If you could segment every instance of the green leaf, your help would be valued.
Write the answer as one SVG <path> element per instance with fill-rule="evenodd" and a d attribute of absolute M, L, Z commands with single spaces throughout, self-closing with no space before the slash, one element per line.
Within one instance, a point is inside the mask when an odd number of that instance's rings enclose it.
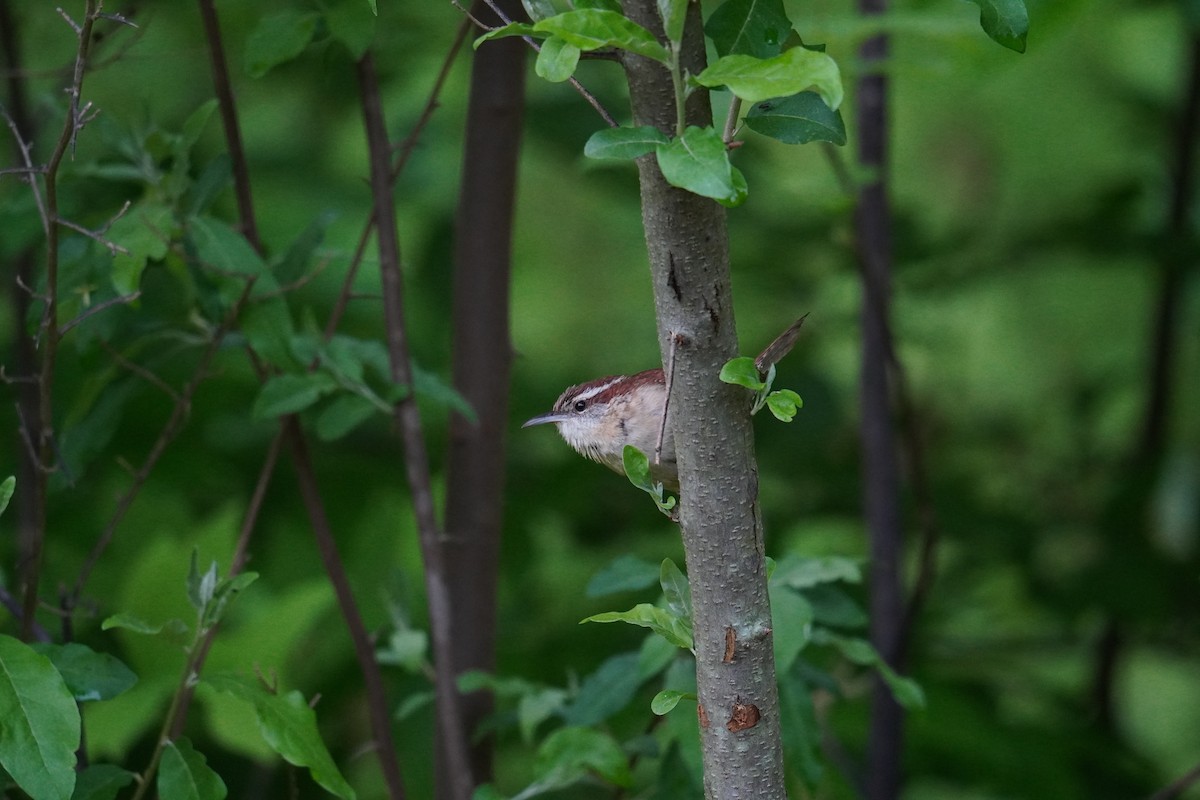
<path fill-rule="evenodd" d="M 571 5 L 578 9 L 588 8 L 608 10 L 617 13 L 622 13 L 622 9 L 619 0 L 575 0 Z"/>
<path fill-rule="evenodd" d="M 523 694 L 518 701 L 517 710 L 518 728 L 525 743 L 531 742 L 538 726 L 544 721 L 561 712 L 567 701 L 567 692 L 561 688 L 547 687 Z"/>
<path fill-rule="evenodd" d="M 459 692 L 466 693 L 487 689 L 500 698 L 518 698 L 526 694 L 538 690 L 538 686 L 522 678 L 496 676 L 481 670 L 469 670 L 460 674 L 456 682 Z"/>
<path fill-rule="evenodd" d="M 93 764 L 78 773 L 75 788 L 70 800 L 114 800 L 121 789 L 131 784 L 135 778 L 135 774 L 127 770 L 108 764 Z"/>
<path fill-rule="evenodd" d="M 275 298 L 250 304 L 239 318 L 240 331 L 256 354 L 268 364 L 283 370 L 298 370 L 308 367 L 293 356 L 292 341 L 294 334 L 294 325 L 286 301 L 282 298 Z"/>
<path fill-rule="evenodd" d="M 680 701 L 684 699 L 696 699 L 696 694 L 674 690 L 662 690 L 655 695 L 651 703 L 651 709 L 653 713 L 659 716 L 663 716 L 673 710 Z"/>
<path fill-rule="evenodd" d="M 171 800 L 222 800 L 227 794 L 227 789 L 221 777 L 208 766 L 204 756 L 194 749 L 186 736 L 168 743 L 163 750 L 158 772 L 157 785 L 159 796 Z"/>
<path fill-rule="evenodd" d="M 77 643 L 56 644 L 50 643 L 33 643 L 30 648 L 50 659 L 77 702 L 112 699 L 137 684 L 137 676 L 120 660 L 108 653 L 99 653 L 84 645 Z"/>
<path fill-rule="evenodd" d="M 277 65 L 293 59 L 303 51 L 312 39 L 319 21 L 319 15 L 315 13 L 288 10 L 262 18 L 246 41 L 244 56 L 245 69 L 251 77 L 260 78 Z"/>
<path fill-rule="evenodd" d="M 786 389 L 773 391 L 767 398 L 767 405 L 772 414 L 781 421 L 790 422 L 803 405 L 802 399 L 796 392 Z"/>
<path fill-rule="evenodd" d="M 264 384 L 253 406 L 252 415 L 257 419 L 265 419 L 298 412 L 311 406 L 319 399 L 337 388 L 336 382 L 325 372 L 299 374 L 286 374 L 273 377 Z"/>
<path fill-rule="evenodd" d="M 625 612 L 605 612 L 585 618 L 581 623 L 592 622 L 602 623 L 623 622 L 651 629 L 678 647 L 690 650 L 692 646 L 692 631 L 690 620 L 683 620 L 669 611 L 647 603 L 642 603 Z"/>
<path fill-rule="evenodd" d="M 128 612 L 121 612 L 105 619 L 101 625 L 101 630 L 123 629 L 146 635 L 164 635 L 171 640 L 177 640 L 189 631 L 187 624 L 178 619 L 171 619 L 165 622 L 154 624 L 146 621 Z"/>
<path fill-rule="evenodd" d="M 198 564 L 198 548 L 193 548 L 190 561 L 189 572 L 186 580 L 187 598 L 195 610 L 202 611 L 211 599 L 216 588 L 217 582 L 217 565 L 215 560 L 211 562 L 209 569 L 202 576 L 199 571 Z"/>
<path fill-rule="evenodd" d="M 632 445 L 625 445 L 622 452 L 624 470 L 629 481 L 636 487 L 648 492 L 653 491 L 653 483 L 650 477 L 648 456 Z"/>
<path fill-rule="evenodd" d="M 657 0 L 657 5 L 667 39 L 676 45 L 682 41 L 688 5 L 688 0 Z"/>
<path fill-rule="evenodd" d="M 557 14 L 558 11 L 550 0 L 521 0 L 523 6 L 529 18 L 535 22 Z"/>
<path fill-rule="evenodd" d="M 789 556 L 779 564 L 773 578 L 774 582 L 799 590 L 806 589 L 822 584 L 842 581 L 855 584 L 862 583 L 862 570 L 859 562 L 848 558 L 836 556 L 820 557 L 805 557 Z"/>
<path fill-rule="evenodd" d="M 367 0 L 372 12 L 376 16 L 378 16 L 377 0 Z"/>
<path fill-rule="evenodd" d="M 692 615 L 692 605 L 690 587 L 688 580 L 675 563 L 669 558 L 664 558 L 660 566 L 660 583 L 669 610 L 682 619 L 690 620 Z"/>
<path fill-rule="evenodd" d="M 126 253 L 118 253 L 113 257 L 111 279 L 112 285 L 119 294 L 128 295 L 138 290 L 142 275 L 149 261 L 163 259 L 169 251 L 169 244 L 175 229 L 173 210 L 167 205 L 151 202 L 141 202 L 131 207 L 127 213 L 112 224 L 106 235 L 113 243 L 125 249 Z"/>
<path fill-rule="evenodd" d="M 803 592 L 813 606 L 816 622 L 821 625 L 847 629 L 863 628 L 868 623 L 868 617 L 860 605 L 836 584 L 825 583 L 813 587 Z"/>
<path fill-rule="evenodd" d="M 15 638 L 0 634 L 0 764 L 22 790 L 34 800 L 67 800 L 72 794 L 76 781 L 75 764 L 81 737 L 81 722 L 75 700 L 63 679 L 50 660 Z"/>
<path fill-rule="evenodd" d="M 198 258 L 204 264 L 224 273 L 254 276 L 262 275 L 265 266 L 262 260 L 242 235 L 220 220 L 207 217 L 192 217 L 188 223 L 188 231 L 195 246 Z"/>
<path fill-rule="evenodd" d="M 634 159 L 655 151 L 658 146 L 668 144 L 669 138 L 654 126 L 631 127 L 623 126 L 616 128 L 605 128 L 598 131 L 589 138 L 584 147 L 584 156 L 600 159 Z"/>
<path fill-rule="evenodd" d="M 739 196 L 734 183 L 732 167 L 725 144 L 716 130 L 710 127 L 689 126 L 682 135 L 657 148 L 657 161 L 665 179 L 671 184 L 698 195 L 715 199 L 732 201 Z"/>
<path fill-rule="evenodd" d="M 438 406 L 446 408 L 456 412 L 469 422 L 475 423 L 478 418 L 471 404 L 449 383 L 436 374 L 423 368 L 419 364 L 414 363 L 410 365 L 413 383 L 412 389 L 416 395 L 432 402 Z"/>
<path fill-rule="evenodd" d="M 607 47 L 615 47 L 666 64 L 670 59 L 668 52 L 649 31 L 617 12 L 605 9 L 584 9 L 580 8 L 536 22 L 533 27 L 534 32 L 556 36 L 583 51 L 591 51 Z"/>
<path fill-rule="evenodd" d="M 737 357 L 725 363 L 719 374 L 719 379 L 723 382 L 741 386 L 756 392 L 765 389 L 767 385 L 762 379 L 755 364 L 754 359 L 749 357 Z"/>
<path fill-rule="evenodd" d="M 266 742 L 290 764 L 308 768 L 314 780 L 333 795 L 351 800 L 355 797 L 355 792 L 340 773 L 319 734 L 315 713 L 298 690 L 283 694 L 272 694 L 256 683 L 250 683 L 234 676 L 220 675 L 203 680 L 218 690 L 234 695 L 254 706 L 260 730 Z"/>
<path fill-rule="evenodd" d="M 213 98 L 200 104 L 184 123 L 177 141 L 172 149 L 177 159 L 186 163 L 187 155 L 201 138 L 218 106 L 217 100 Z"/>
<path fill-rule="evenodd" d="M 800 653 L 809 642 L 815 613 L 811 604 L 800 594 L 785 586 L 777 584 L 768 588 L 771 606 L 773 647 L 777 674 L 784 675 L 790 670 Z"/>
<path fill-rule="evenodd" d="M 644 638 L 638 654 L 637 672 L 641 680 L 645 681 L 667 669 L 679 655 L 679 649 L 673 644 L 660 636 L 651 634 Z"/>
<path fill-rule="evenodd" d="M 639 656 L 637 652 L 628 652 L 609 657 L 593 672 L 584 678 L 573 701 L 562 710 L 566 724 L 588 726 L 597 725 L 615 714 L 629 704 L 642 682 L 637 667 Z"/>
<path fill-rule="evenodd" d="M 711 88 L 726 87 L 745 102 L 752 103 L 796 94 L 813 86 L 828 106 L 836 110 L 844 98 L 838 65 L 829 55 L 802 47 L 795 47 L 778 56 L 765 60 L 738 54 L 724 56 L 692 79 L 697 84 Z"/>
<path fill-rule="evenodd" d="M 369 49 L 374 39 L 377 19 L 377 10 L 364 8 L 361 0 L 340 0 L 325 10 L 324 19 L 330 35 L 333 39 L 342 43 L 355 61 L 360 60 Z"/>
<path fill-rule="evenodd" d="M 923 708 L 925 704 L 924 693 L 915 681 L 898 675 L 891 666 L 886 663 L 875 648 L 865 639 L 844 636 L 822 629 L 815 629 L 812 638 L 815 643 L 832 645 L 848 660 L 861 666 L 874 667 L 891 690 L 897 702 L 909 709 Z"/>
<path fill-rule="evenodd" d="M 428 643 L 428 634 L 423 630 L 408 628 L 393 630 L 389 637 L 386 647 L 376 650 L 376 659 L 380 664 L 403 667 L 411 672 L 418 673 L 427 665 Z"/>
<path fill-rule="evenodd" d="M 551 777 L 558 781 L 582 778 L 592 772 L 617 786 L 626 787 L 632 786 L 632 777 L 626 756 L 619 744 L 609 735 L 590 728 L 570 726 L 555 731 L 549 735 L 539 748 L 535 764 L 535 774 L 544 779 Z"/>
<path fill-rule="evenodd" d="M 310 273 L 310 266 L 317 249 L 323 242 L 327 231 L 333 220 L 333 213 L 326 213 L 317 216 L 290 244 L 280 256 L 271 259 L 270 269 L 280 283 L 288 283 L 299 281 Z M 352 0 L 343 0 L 343 6 L 349 4 Z M 357 0 L 353 1 L 357 8 Z"/>
<path fill-rule="evenodd" d="M 259 578 L 258 573 L 247 571 L 227 578 L 217 584 L 210 601 L 205 606 L 201 621 L 201 627 L 208 629 L 220 622 L 224 615 L 230 602 L 242 591 Z"/>
<path fill-rule="evenodd" d="M 1020 53 L 1025 53 L 1029 22 L 1028 12 L 1024 0 L 970 0 L 981 8 L 980 22 L 981 26 L 990 38 L 1005 47 Z"/>
<path fill-rule="evenodd" d="M 753 130 L 788 144 L 803 144 L 815 141 L 826 141 L 840 146 L 846 144 L 846 131 L 840 112 L 830 109 L 815 92 L 806 91 L 786 98 L 765 101 L 754 105 L 745 117 L 746 124 Z"/>
<path fill-rule="evenodd" d="M 912 679 L 899 675 L 881 659 L 877 666 L 880 675 L 891 691 L 896 702 L 908 710 L 918 710 L 926 707 L 926 698 L 924 692 L 919 683 Z"/>
<path fill-rule="evenodd" d="M 591 598 L 651 587 L 658 581 L 661 569 L 652 563 L 631 554 L 622 554 L 592 576 L 585 590 L 586 596 Z"/>
<path fill-rule="evenodd" d="M 477 50 L 480 45 L 489 40 L 514 36 L 532 36 L 537 35 L 537 32 L 531 24 L 520 22 L 514 22 L 490 31 L 479 37 L 474 40 L 473 47 Z"/>
<path fill-rule="evenodd" d="M 342 394 L 335 398 L 317 417 L 315 430 L 319 439 L 326 442 L 340 439 L 379 411 L 373 404 L 361 396 L 353 394 Z"/>
<path fill-rule="evenodd" d="M 15 476 L 8 476 L 0 485 L 0 515 L 6 510 L 15 490 Z"/>
<path fill-rule="evenodd" d="M 705 25 L 705 32 L 712 41 L 718 55 L 744 54 L 760 58 L 770 58 L 779 54 L 792 27 L 784 9 L 783 0 L 727 0 L 712 13 Z"/>
<path fill-rule="evenodd" d="M 579 61 L 581 52 L 579 48 L 557 37 L 550 37 L 543 42 L 535 63 L 535 74 L 550 82 L 562 82 L 568 80 L 574 73 Z"/>
<path fill-rule="evenodd" d="M 399 705 L 393 714 L 393 718 L 397 721 L 403 721 L 418 711 L 433 704 L 436 699 L 436 693 L 431 690 L 409 693 Z"/>

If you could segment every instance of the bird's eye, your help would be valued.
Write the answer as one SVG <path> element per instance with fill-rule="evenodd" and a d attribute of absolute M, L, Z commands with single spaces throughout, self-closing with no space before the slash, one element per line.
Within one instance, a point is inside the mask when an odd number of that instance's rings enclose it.
<path fill-rule="evenodd" d="M 587 406 L 586 401 L 582 400 L 577 400 L 573 406 L 576 412 L 581 412 L 585 410 Z"/>

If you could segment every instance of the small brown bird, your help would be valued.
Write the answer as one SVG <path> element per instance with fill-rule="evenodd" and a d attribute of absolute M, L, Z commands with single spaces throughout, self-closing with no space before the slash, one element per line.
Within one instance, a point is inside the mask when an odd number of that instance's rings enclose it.
<path fill-rule="evenodd" d="M 663 430 L 663 414 L 668 394 L 663 369 L 651 369 L 628 376 L 609 376 L 570 387 L 558 398 L 551 411 L 526 421 L 522 427 L 554 423 L 563 439 L 580 454 L 624 475 L 623 454 L 625 445 L 633 445 L 650 459 L 650 472 L 653 480 L 662 482 L 666 489 L 677 492 L 679 486 L 673 438 L 669 418 Z M 662 450 L 656 464 L 654 455 L 661 436 Z"/>
<path fill-rule="evenodd" d="M 670 415 L 663 421 L 669 388 L 662 369 L 651 369 L 631 375 L 608 376 L 566 388 L 550 412 L 528 419 L 522 427 L 553 423 L 564 440 L 581 455 L 605 465 L 624 475 L 623 454 L 625 445 L 633 445 L 649 458 L 651 479 L 661 482 L 666 490 L 679 492 L 679 482 Z M 777 337 L 755 360 L 755 367 L 764 378 L 775 364 L 791 350 L 807 314 Z"/>

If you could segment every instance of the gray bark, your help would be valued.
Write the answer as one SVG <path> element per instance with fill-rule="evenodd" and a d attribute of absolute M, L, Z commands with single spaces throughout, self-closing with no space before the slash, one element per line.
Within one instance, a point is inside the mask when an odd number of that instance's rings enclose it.
<path fill-rule="evenodd" d="M 728 240 L 724 208 L 712 201 L 667 185 L 652 155 L 638 160 L 644 222 L 652 276 L 659 336 L 664 362 L 674 361 L 670 406 L 681 486 L 680 520 L 693 601 L 693 621 L 706 798 L 785 798 L 778 701 L 753 439 L 747 390 L 720 382 L 718 375 L 723 363 L 738 354 L 731 290 Z M 636 125 L 651 124 L 674 136 L 675 113 L 670 76 L 661 66 L 632 55 L 625 60 Z M 684 59 L 695 74 L 703 63 L 704 47 L 698 4 L 690 6 Z M 645 28 L 662 31 L 654 0 L 625 0 L 626 13 Z M 712 124 L 707 94 L 698 91 L 688 103 L 689 124 Z"/>

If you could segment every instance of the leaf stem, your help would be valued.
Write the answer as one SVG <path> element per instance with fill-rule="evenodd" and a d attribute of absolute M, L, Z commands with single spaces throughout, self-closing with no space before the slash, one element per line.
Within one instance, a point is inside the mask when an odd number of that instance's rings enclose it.
<path fill-rule="evenodd" d="M 131 800 L 143 800 L 152 784 L 166 746 L 172 741 L 172 733 L 177 715 L 184 704 L 184 698 L 188 695 L 193 675 L 196 671 L 198 659 L 203 649 L 199 646 L 207 631 L 199 627 L 203 612 L 197 612 L 197 629 L 187 650 L 187 658 L 176 689 L 172 696 L 171 702 L 162 724 L 150 761 L 145 769 L 139 777 L 138 786 Z"/>
<path fill-rule="evenodd" d="M 679 42 L 669 42 L 671 60 L 669 66 L 674 92 L 676 119 L 676 136 L 682 137 L 686 130 L 686 98 L 685 85 L 681 63 Z"/>

